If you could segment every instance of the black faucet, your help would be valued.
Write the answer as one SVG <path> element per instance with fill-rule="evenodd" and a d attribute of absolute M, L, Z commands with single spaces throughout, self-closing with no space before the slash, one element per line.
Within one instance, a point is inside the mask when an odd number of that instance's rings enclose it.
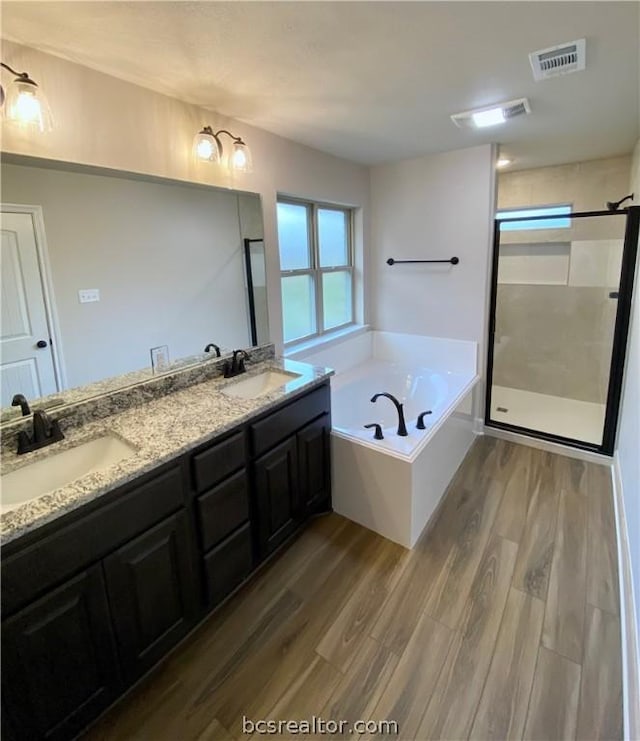
<path fill-rule="evenodd" d="M 248 354 L 243 350 L 233 350 L 232 361 L 227 361 L 225 365 L 224 376 L 226 378 L 230 378 L 243 373 L 246 371 L 245 364 L 245 360 L 249 359 Z"/>
<path fill-rule="evenodd" d="M 377 423 L 368 424 L 364 425 L 365 429 L 375 428 L 374 439 L 379 440 L 383 440 L 384 438 L 381 425 Z"/>
<path fill-rule="evenodd" d="M 375 403 L 377 399 L 382 396 L 390 399 L 396 407 L 398 414 L 398 425 L 397 436 L 407 436 L 408 434 L 406 426 L 403 408 L 403 404 L 398 401 L 394 396 L 386 392 L 374 394 L 370 401 Z"/>
<path fill-rule="evenodd" d="M 424 417 L 433 413 L 430 409 L 419 414 L 417 421 L 416 428 L 420 430 L 426 429 L 426 427 L 424 421 Z"/>
<path fill-rule="evenodd" d="M 214 343 L 208 343 L 204 349 L 204 353 L 208 353 L 213 349 L 214 349 L 216 353 L 216 357 L 221 357 L 221 354 L 220 347 Z"/>
<path fill-rule="evenodd" d="M 28 416 L 31 412 L 28 402 L 24 395 L 20 393 L 14 395 L 11 405 L 14 406 L 20 406 L 21 408 L 22 416 Z"/>
<path fill-rule="evenodd" d="M 33 432 L 30 438 L 26 431 L 18 432 L 18 446 L 17 453 L 22 454 L 34 451 L 41 448 L 65 439 L 57 420 L 51 420 L 44 410 L 36 410 L 33 414 Z"/>

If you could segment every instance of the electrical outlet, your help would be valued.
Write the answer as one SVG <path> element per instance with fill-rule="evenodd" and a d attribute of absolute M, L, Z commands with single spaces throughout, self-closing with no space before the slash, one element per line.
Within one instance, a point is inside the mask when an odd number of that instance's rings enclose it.
<path fill-rule="evenodd" d="M 152 369 L 154 373 L 162 372 L 168 368 L 169 364 L 169 356 L 168 345 L 155 347 L 150 349 Z"/>
<path fill-rule="evenodd" d="M 79 302 L 81 303 L 96 302 L 100 301 L 100 289 L 80 289 L 78 292 Z"/>

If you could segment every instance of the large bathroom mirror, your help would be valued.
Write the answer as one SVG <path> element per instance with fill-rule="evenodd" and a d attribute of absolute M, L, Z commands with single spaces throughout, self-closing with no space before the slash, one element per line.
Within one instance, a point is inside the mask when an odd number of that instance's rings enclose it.
<path fill-rule="evenodd" d="M 133 383 L 216 355 L 212 347 L 207 354 L 204 347 L 214 342 L 223 352 L 269 342 L 266 295 L 262 210 L 259 196 L 200 185 L 4 154 L 0 165 L 2 214 L 1 392 L 3 421 L 20 414 L 20 409 L 10 405 L 14 394 L 21 393 L 31 402 L 43 396 L 54 403 L 67 403 Z"/>

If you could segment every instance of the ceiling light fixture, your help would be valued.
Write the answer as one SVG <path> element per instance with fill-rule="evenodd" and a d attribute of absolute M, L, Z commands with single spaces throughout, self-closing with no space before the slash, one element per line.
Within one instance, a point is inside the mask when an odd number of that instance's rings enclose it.
<path fill-rule="evenodd" d="M 195 135 L 193 146 L 193 156 L 198 162 L 220 163 L 223 152 L 223 146 L 220 138 L 220 134 L 225 134 L 233 140 L 232 150 L 229 157 L 228 162 L 230 169 L 235 172 L 252 173 L 252 156 L 248 146 L 241 137 L 237 137 L 227 130 L 220 130 L 214 133 L 212 126 L 205 126 Z"/>
<path fill-rule="evenodd" d="M 497 167 L 502 169 L 512 164 L 513 160 L 506 157 L 501 157 L 497 159 L 496 165 Z"/>
<path fill-rule="evenodd" d="M 483 128 L 500 124 L 505 123 L 506 119 L 502 107 L 497 107 L 486 110 L 472 113 L 472 121 L 476 128 Z"/>
<path fill-rule="evenodd" d="M 45 96 L 37 85 L 26 72 L 19 73 L 3 62 L 0 62 L 0 67 L 7 70 L 16 77 L 7 89 L 6 98 L 4 90 L 0 84 L 0 106 L 4 105 L 4 118 L 8 121 L 27 128 L 35 128 L 42 132 L 49 131 L 53 128 L 51 113 Z"/>
<path fill-rule="evenodd" d="M 528 100 L 526 98 L 522 98 L 495 105 L 451 115 L 451 120 L 460 128 L 464 128 L 479 129 L 502 124 L 516 117 L 529 114 L 531 110 Z"/>

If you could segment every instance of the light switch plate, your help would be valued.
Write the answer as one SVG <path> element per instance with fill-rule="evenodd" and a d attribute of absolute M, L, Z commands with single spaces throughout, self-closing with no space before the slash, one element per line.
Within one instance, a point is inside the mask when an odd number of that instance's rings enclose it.
<path fill-rule="evenodd" d="M 100 290 L 96 288 L 92 289 L 81 289 L 78 291 L 79 303 L 100 302 Z"/>
<path fill-rule="evenodd" d="M 162 372 L 168 368 L 169 364 L 169 356 L 168 345 L 155 347 L 150 349 L 152 369 L 154 373 Z"/>

